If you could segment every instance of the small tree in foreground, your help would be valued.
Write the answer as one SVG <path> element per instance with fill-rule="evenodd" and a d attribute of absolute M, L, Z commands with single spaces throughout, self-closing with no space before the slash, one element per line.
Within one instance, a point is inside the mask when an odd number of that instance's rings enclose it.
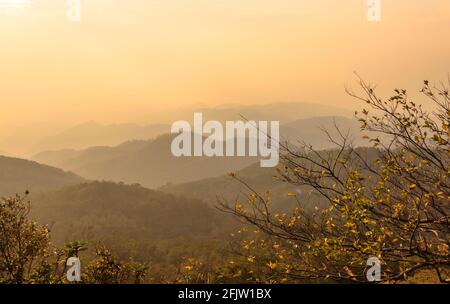
<path fill-rule="evenodd" d="M 30 283 L 47 283 L 52 281 L 53 269 L 47 259 L 52 255 L 50 244 L 48 229 L 36 223 L 28 218 L 30 207 L 29 203 L 22 197 L 18 195 L 10 198 L 0 200 L 0 282 L 13 284 Z"/>
<path fill-rule="evenodd" d="M 357 115 L 366 138 L 372 142 L 373 148 L 355 148 L 348 135 L 338 130 L 339 138 L 328 137 L 338 148 L 328 151 L 316 151 L 313 147 L 305 145 L 300 149 L 296 149 L 287 144 L 283 145 L 282 158 L 283 167 L 278 170 L 281 179 L 311 193 L 308 200 L 299 201 L 298 207 L 289 214 L 272 214 L 270 194 L 260 195 L 237 176 L 232 175 L 249 189 L 248 200 L 244 203 L 236 202 L 233 206 L 221 201 L 221 209 L 236 216 L 255 227 L 255 233 L 261 236 L 243 240 L 239 253 L 252 263 L 256 263 L 275 275 L 275 282 L 321 279 L 341 281 L 366 282 L 367 259 L 377 256 L 382 262 L 382 281 L 395 281 L 405 279 L 421 269 L 432 269 L 441 282 L 448 282 L 450 234 L 449 222 L 450 210 L 450 146 L 449 142 L 450 104 L 448 89 L 450 82 L 440 88 L 431 87 L 426 80 L 421 92 L 432 102 L 435 109 L 432 113 L 424 110 L 422 106 L 410 100 L 405 90 L 395 90 L 395 94 L 387 100 L 380 99 L 375 93 L 374 87 L 359 79 L 363 94 L 347 93 L 367 104 L 367 108 Z M 309 204 L 321 207 L 312 212 Z"/>
<path fill-rule="evenodd" d="M 29 218 L 30 204 L 24 197 L 16 196 L 0 200 L 0 284 L 45 284 L 68 283 L 66 279 L 67 261 L 70 257 L 79 257 L 79 253 L 87 249 L 85 241 L 77 241 L 68 243 L 63 250 L 55 248 L 50 241 L 49 229 L 38 224 Z M 139 284 L 144 282 L 148 269 L 146 264 L 134 262 L 124 263 L 117 260 L 109 250 L 103 247 L 98 247 L 95 252 L 95 258 L 82 269 L 82 283 L 97 284 L 107 284 L 111 283 L 120 284 Z"/>

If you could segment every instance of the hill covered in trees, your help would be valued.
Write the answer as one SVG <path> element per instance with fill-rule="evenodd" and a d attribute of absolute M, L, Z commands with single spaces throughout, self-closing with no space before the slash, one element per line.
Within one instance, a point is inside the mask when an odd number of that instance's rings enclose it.
<path fill-rule="evenodd" d="M 211 206 L 216 206 L 220 200 L 233 201 L 240 200 L 246 200 L 249 190 L 243 183 L 238 183 L 229 173 L 218 177 L 204 179 L 197 181 L 180 184 L 168 184 L 160 188 L 161 191 L 178 195 L 187 195 L 194 198 L 202 200 Z M 277 171 L 273 168 L 261 168 L 257 163 L 233 173 L 238 177 L 243 180 L 246 184 L 250 185 L 256 190 L 261 193 L 270 192 L 277 208 L 288 209 L 292 207 L 296 200 L 294 196 L 301 195 L 301 187 L 293 187 L 288 184 L 277 180 Z"/>
<path fill-rule="evenodd" d="M 166 184 L 158 190 L 177 195 L 182 195 L 192 197 L 203 201 L 212 206 L 216 206 L 221 202 L 225 202 L 246 201 L 251 193 L 255 192 L 266 195 L 271 201 L 270 207 L 272 211 L 281 212 L 285 212 L 290 211 L 297 206 L 301 202 L 315 200 L 317 204 L 311 204 L 303 206 L 308 210 L 312 210 L 316 207 L 320 207 L 320 197 L 310 186 L 304 185 L 293 185 L 285 181 L 281 176 L 285 167 L 281 164 L 276 168 L 262 168 L 257 164 L 253 164 L 241 170 L 217 177 L 208 178 L 197 181 L 180 184 Z M 356 150 L 364 160 L 369 163 L 375 160 L 377 153 L 375 149 L 371 148 L 359 147 Z M 339 149 L 330 149 L 326 150 L 322 150 L 316 155 L 312 154 L 308 155 L 320 163 L 320 156 L 325 159 L 335 157 L 339 154 Z M 295 147 L 295 151 L 302 153 L 302 149 Z M 367 175 L 371 172 L 365 172 Z"/>
<path fill-rule="evenodd" d="M 84 179 L 72 173 L 63 171 L 63 170 L 22 159 L 0 156 L 0 196 L 6 196 L 13 195 L 17 193 L 23 194 L 27 190 L 33 193 L 57 189 L 65 186 L 78 184 L 84 180 Z"/>
<path fill-rule="evenodd" d="M 151 278 L 157 282 L 174 280 L 178 275 L 179 268 L 189 258 L 215 260 L 214 265 L 219 264 L 223 255 L 222 251 L 226 246 L 226 236 L 237 229 L 238 224 L 232 217 L 224 215 L 215 209 L 196 199 L 175 196 L 158 191 L 149 190 L 138 185 L 128 185 L 109 182 L 88 182 L 44 194 L 31 196 L 31 211 L 30 216 L 40 224 L 49 227 L 52 242 L 59 247 L 75 241 L 87 242 L 87 250 L 82 256 L 88 261 L 95 257 L 95 249 L 105 245 L 119 258 L 125 261 L 130 259 L 151 264 L 152 270 Z"/>
<path fill-rule="evenodd" d="M 222 233 L 224 221 L 222 217 L 218 216 L 216 211 L 199 200 L 183 197 L 179 197 L 161 192 L 147 189 L 137 185 L 128 185 L 109 182 L 88 182 L 39 195 L 33 196 L 32 213 L 39 222 L 50 226 L 55 240 L 65 242 L 74 239 L 98 240 L 107 239 L 111 237 L 131 240 L 157 240 L 174 238 L 182 236 L 197 237 L 208 237 Z"/>

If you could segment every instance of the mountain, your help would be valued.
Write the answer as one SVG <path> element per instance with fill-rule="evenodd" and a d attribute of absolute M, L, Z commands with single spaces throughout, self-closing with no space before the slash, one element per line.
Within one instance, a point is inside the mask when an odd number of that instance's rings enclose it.
<path fill-rule="evenodd" d="M 0 147 L 1 147 L 17 155 L 28 157 L 41 151 L 49 150 L 72 149 L 84 149 L 93 146 L 112 145 L 116 145 L 129 140 L 145 140 L 154 138 L 170 131 L 170 126 L 166 124 L 151 124 L 147 125 L 129 124 L 117 124 L 105 125 L 92 122 L 88 122 L 70 127 L 57 125 L 53 126 L 29 125 L 18 128 L 10 128 L 9 134 L 0 134 Z"/>
<path fill-rule="evenodd" d="M 320 207 L 322 199 L 317 193 L 311 192 L 311 187 L 293 185 L 280 180 L 278 170 L 283 170 L 283 166 L 281 163 L 278 168 L 261 168 L 256 163 L 234 173 L 237 180 L 227 175 L 181 184 L 169 184 L 159 188 L 158 190 L 176 195 L 184 195 L 204 201 L 210 205 L 217 205 L 220 201 L 230 203 L 237 201 L 246 201 L 248 195 L 252 193 L 249 187 L 261 195 L 269 195 L 271 206 L 274 211 L 283 212 L 287 212 L 292 211 L 292 208 L 301 204 L 312 201 L 314 204 L 301 205 L 306 210 L 312 210 L 315 206 Z M 361 147 L 356 150 L 362 156 L 369 162 L 375 160 L 377 156 L 377 152 L 372 148 Z M 334 149 L 319 151 L 319 154 L 324 156 L 339 153 Z M 237 178 L 246 184 L 246 185 L 238 181 Z"/>
<path fill-rule="evenodd" d="M 67 150 L 42 152 L 34 156 L 32 160 L 74 172 L 86 178 L 97 180 L 121 181 L 127 183 L 139 183 L 146 187 L 152 188 L 161 186 L 167 183 L 173 183 L 178 184 L 222 175 L 232 171 L 240 170 L 253 163 L 257 162 L 259 158 L 251 157 L 184 157 L 178 158 L 171 155 L 170 146 L 174 135 L 165 135 L 153 140 L 141 141 L 129 141 L 114 147 L 94 147 L 83 150 Z M 354 136 L 357 144 L 362 144 L 361 134 L 359 130 L 359 125 L 357 121 L 350 118 L 329 116 L 297 120 L 281 126 L 281 141 L 286 139 L 295 144 L 302 140 L 308 143 L 312 143 L 317 149 L 323 149 L 335 147 L 320 128 L 322 127 L 330 130 L 330 134 L 338 138 L 337 132 L 333 129 L 335 124 L 339 126 L 344 133 L 348 132 Z"/>
<path fill-rule="evenodd" d="M 130 141 L 115 147 L 95 147 L 79 151 L 67 150 L 41 153 L 32 158 L 36 161 L 56 166 L 76 173 L 86 178 L 94 180 L 104 180 L 131 183 L 139 183 L 146 187 L 152 188 L 161 186 L 167 183 L 182 183 L 220 175 L 243 168 L 259 160 L 255 157 L 176 157 L 172 155 L 170 147 L 174 135 L 163 135 L 153 140 L 143 141 Z"/>
<path fill-rule="evenodd" d="M 92 163 L 98 162 L 102 162 L 120 157 L 125 157 L 143 148 L 152 142 L 152 140 L 145 141 L 141 140 L 134 140 L 132 141 L 128 141 L 114 147 L 102 146 L 97 146 L 82 150 L 69 149 L 50 151 L 46 151 L 39 153 L 32 157 L 32 159 L 38 162 L 49 165 L 62 168 L 69 167 L 77 168 L 79 167 L 83 167 Z"/>
<path fill-rule="evenodd" d="M 229 120 L 233 121 L 242 120 L 242 116 L 249 120 L 253 120 L 262 121 L 260 120 L 280 121 L 281 124 L 286 124 L 301 119 L 326 116 L 336 116 L 351 117 L 354 113 L 348 109 L 312 103 L 292 102 L 282 102 L 262 105 L 231 105 L 229 104 L 214 108 L 201 106 L 192 108 L 175 110 L 164 115 L 160 115 L 160 118 L 167 117 L 169 121 L 178 120 L 183 120 L 192 121 L 194 112 L 202 112 L 205 120 L 217 120 L 223 122 Z"/>
<path fill-rule="evenodd" d="M 245 201 L 250 191 L 246 186 L 228 175 L 225 175 L 182 184 L 170 184 L 162 186 L 158 190 L 176 195 L 187 195 L 190 197 L 204 201 L 211 206 L 215 206 L 221 202 L 233 203 L 236 201 Z M 263 194 L 267 192 L 271 193 L 271 199 L 276 205 L 276 210 L 291 210 L 292 206 L 296 203 L 296 198 L 287 194 L 292 193 L 300 194 L 306 193 L 305 187 L 296 187 L 283 182 L 276 178 L 277 174 L 276 168 L 262 168 L 256 163 L 234 173 L 238 178 L 243 181 L 258 193 Z"/>
<path fill-rule="evenodd" d="M 5 151 L 0 150 L 0 156 L 11 157 L 13 157 L 13 155 Z"/>
<path fill-rule="evenodd" d="M 55 134 L 55 130 L 63 130 L 69 127 L 66 123 L 60 123 L 51 121 L 40 123 L 28 123 L 17 125 L 0 125 L 0 145 L 1 149 L 11 153 L 5 156 L 13 156 L 21 158 L 26 158 L 38 151 L 32 149 L 37 141 L 50 135 L 51 134 Z"/>
<path fill-rule="evenodd" d="M 337 116 L 350 117 L 352 112 L 346 109 L 324 105 L 309 103 L 285 102 L 260 105 L 227 105 L 216 107 L 210 107 L 200 106 L 177 109 L 161 112 L 142 113 L 142 117 L 136 119 L 143 122 L 153 121 L 153 124 L 122 123 L 106 125 L 93 122 L 87 122 L 74 126 L 67 122 L 60 123 L 54 122 L 37 123 L 11 127 L 4 127 L 4 132 L 0 132 L 0 147 L 20 157 L 27 157 L 43 151 L 54 150 L 72 149 L 79 150 L 94 146 L 113 146 L 129 140 L 147 140 L 170 132 L 170 126 L 174 121 L 181 120 L 192 121 L 194 112 L 203 112 L 205 120 L 217 120 L 223 122 L 229 120 L 241 120 L 242 116 L 250 120 L 276 120 L 283 124 L 291 123 L 296 120 L 322 116 Z"/>
<path fill-rule="evenodd" d="M 37 151 L 63 149 L 84 149 L 93 146 L 109 146 L 116 145 L 129 140 L 145 140 L 150 139 L 170 131 L 170 126 L 163 124 L 156 124 L 143 126 L 136 124 L 120 124 L 104 125 L 93 122 L 88 122 L 68 129 L 58 134 L 41 139 L 33 146 L 33 150 Z"/>
<path fill-rule="evenodd" d="M 360 124 L 356 119 L 339 116 L 324 116 L 322 117 L 318 117 L 296 120 L 292 122 L 282 125 L 280 130 L 282 137 L 282 141 L 286 141 L 292 144 L 305 142 L 306 144 L 311 145 L 318 150 L 329 149 L 337 146 L 329 140 L 329 136 L 339 142 L 341 139 L 340 132 L 344 135 L 348 134 L 354 141 L 354 145 L 359 146 L 367 146 L 368 142 L 362 138 L 363 134 L 360 128 Z M 328 133 L 328 136 L 324 131 L 325 129 Z"/>
<path fill-rule="evenodd" d="M 112 240 L 116 243 L 120 240 L 128 242 L 133 241 L 165 240 L 180 237 L 193 237 L 197 238 L 210 237 L 225 230 L 226 220 L 213 209 L 201 201 L 184 197 L 178 197 L 158 191 L 149 190 L 138 185 L 128 185 L 109 182 L 88 182 L 47 193 L 32 196 L 32 215 L 39 223 L 48 225 L 51 230 L 52 238 L 58 244 L 81 239 L 91 242 Z"/>
<path fill-rule="evenodd" d="M 31 161 L 15 158 L 0 156 L 0 196 L 9 196 L 18 193 L 22 194 L 27 190 L 33 193 L 57 189 L 65 186 L 77 184 L 83 181 L 83 178 L 69 172 L 64 172 L 63 170 L 40 164 Z"/>

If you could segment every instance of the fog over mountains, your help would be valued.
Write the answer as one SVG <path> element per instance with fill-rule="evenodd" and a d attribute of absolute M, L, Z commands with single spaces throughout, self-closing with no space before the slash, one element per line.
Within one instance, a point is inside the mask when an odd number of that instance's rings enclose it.
<path fill-rule="evenodd" d="M 42 148 L 42 152 L 35 154 L 30 161 L 18 158 L 0 157 L 0 195 L 10 195 L 16 193 L 23 193 L 28 190 L 35 194 L 75 185 L 87 180 L 122 182 L 128 184 L 138 183 L 147 188 L 159 189 L 168 193 L 187 196 L 212 204 L 217 202 L 217 195 L 224 194 L 226 199 L 230 199 L 227 193 L 239 193 L 244 190 L 242 186 L 230 180 L 227 175 L 230 172 L 237 172 L 254 185 L 260 191 L 275 190 L 283 195 L 276 198 L 281 202 L 293 201 L 284 193 L 300 190 L 287 188 L 285 184 L 273 182 L 274 168 L 259 168 L 259 157 L 173 157 L 170 148 L 172 140 L 176 135 L 170 135 L 170 124 L 153 124 L 149 125 L 127 124 L 104 125 L 92 122 L 88 122 L 40 139 L 33 144 L 33 149 Z M 241 120 L 245 117 L 250 120 L 281 120 L 280 141 L 296 145 L 306 142 L 318 149 L 326 149 L 335 147 L 323 130 L 326 129 L 333 138 L 338 139 L 337 125 L 343 133 L 349 133 L 354 137 L 356 145 L 364 145 L 357 119 L 336 115 L 340 113 L 347 114 L 347 110 L 317 105 L 301 103 L 286 103 L 273 105 L 236 107 L 232 106 L 210 109 L 196 109 L 202 112 L 205 120 Z M 189 121 L 193 118 L 194 110 L 181 109 L 170 115 Z"/>
<path fill-rule="evenodd" d="M 153 140 L 128 142 L 115 147 L 96 147 L 79 151 L 67 150 L 52 152 L 46 152 L 36 155 L 33 159 L 40 162 L 45 163 L 71 171 L 93 180 L 104 180 L 129 183 L 138 183 L 149 188 L 159 187 L 167 183 L 181 183 L 224 174 L 228 172 L 241 169 L 257 161 L 257 157 L 176 157 L 171 154 L 170 146 L 174 135 L 163 135 Z"/>
<path fill-rule="evenodd" d="M 95 146 L 115 146 L 130 140 L 148 140 L 170 132 L 170 127 L 173 122 L 180 120 L 192 121 L 194 112 L 201 112 L 206 120 L 217 120 L 221 122 L 228 120 L 236 121 L 245 118 L 251 120 L 275 120 L 285 124 L 301 119 L 325 116 L 337 116 L 350 117 L 352 114 L 350 110 L 330 106 L 306 103 L 278 103 L 263 105 L 244 106 L 240 105 L 226 105 L 219 107 L 189 107 L 161 113 L 142 113 L 142 118 L 139 119 L 140 123 L 125 123 L 103 124 L 90 121 L 75 125 L 66 125 L 59 123 L 40 123 L 14 128 L 6 126 L 0 134 L 0 150 L 8 152 L 12 155 L 27 158 L 43 151 L 53 150 L 72 149 L 80 150 Z"/>
<path fill-rule="evenodd" d="M 32 159 L 38 163 L 12 158 L 3 157 L 0 166 L 4 180 L 0 181 L 0 186 L 4 194 L 18 192 L 53 189 L 79 182 L 85 178 L 91 180 L 104 180 L 129 183 L 139 183 L 148 188 L 156 188 L 169 184 L 181 184 L 224 175 L 232 171 L 238 171 L 259 161 L 257 157 L 233 157 L 225 158 L 189 157 L 175 158 L 170 151 L 170 145 L 174 135 L 169 135 L 170 124 L 113 124 L 109 125 L 88 122 L 67 129 L 53 128 L 44 124 L 29 129 L 28 134 L 22 130 L 15 136 L 0 137 L 0 151 L 26 150 L 28 154 L 36 150 Z M 281 141 L 287 140 L 293 144 L 303 141 L 311 143 L 318 148 L 334 147 L 328 140 L 321 127 L 331 130 L 331 134 L 337 134 L 333 129 L 335 124 L 355 134 L 359 134 L 359 127 L 357 121 L 349 117 L 349 110 L 309 103 L 283 103 L 276 104 L 244 106 L 230 105 L 213 108 L 195 108 L 181 109 L 161 116 L 161 121 L 192 120 L 194 111 L 202 112 L 205 120 L 241 120 L 245 117 L 250 120 L 279 120 L 281 124 Z M 53 130 L 53 135 L 43 136 L 49 128 Z M 2 151 L 1 155 L 17 155 Z M 68 173 L 61 170 L 73 172 Z"/>
<path fill-rule="evenodd" d="M 162 186 L 168 183 L 183 183 L 222 175 L 232 171 L 240 170 L 260 160 L 256 157 L 174 157 L 171 153 L 170 146 L 174 135 L 164 135 L 155 139 L 143 141 L 136 140 L 127 142 L 113 147 L 94 147 L 83 150 L 68 149 L 56 151 L 44 151 L 32 157 L 35 161 L 68 170 L 86 178 L 94 180 L 105 180 L 129 183 L 139 183 L 146 187 L 153 188 Z M 327 136 L 321 128 L 330 129 L 330 135 L 338 138 L 338 133 L 335 129 L 335 125 L 339 126 L 344 133 L 354 134 L 356 144 L 362 144 L 358 122 L 344 117 L 322 117 L 294 121 L 285 125 L 281 126 L 281 142 L 288 141 L 292 144 L 299 144 L 304 141 L 313 145 L 318 149 L 332 148 L 334 144 L 330 142 Z"/>
<path fill-rule="evenodd" d="M 74 149 L 85 149 L 94 146 L 111 146 L 118 145 L 131 139 L 140 140 L 145 140 L 150 139 L 162 134 L 170 132 L 170 126 L 166 124 L 152 124 L 148 125 L 130 124 L 117 124 L 105 125 L 94 122 L 86 122 L 48 136 L 40 135 L 33 136 L 23 133 L 6 137 L 0 138 L 0 147 L 9 147 L 19 155 L 29 156 L 47 150 Z"/>
<path fill-rule="evenodd" d="M 66 148 L 73 149 L 83 149 L 94 146 L 111 146 L 120 144 L 130 139 L 139 140 L 143 140 L 150 139 L 170 131 L 170 126 L 165 124 L 155 124 L 142 126 L 137 124 L 121 124 L 103 125 L 93 122 L 87 122 L 64 131 L 56 135 L 47 137 L 36 143 L 34 149 L 39 151 L 46 150 L 54 150 Z"/>
<path fill-rule="evenodd" d="M 245 119 L 259 121 L 263 120 L 280 121 L 280 124 L 285 124 L 300 119 L 327 116 L 340 116 L 349 117 L 353 115 L 352 111 L 348 109 L 318 104 L 298 102 L 286 102 L 282 103 L 275 103 L 263 105 L 226 105 L 213 108 L 203 107 L 199 107 L 177 110 L 170 113 L 171 119 L 168 121 L 181 120 L 192 120 L 194 111 L 203 113 L 204 118 L 208 120 L 216 120 L 222 122 L 229 120 L 233 121 Z"/>

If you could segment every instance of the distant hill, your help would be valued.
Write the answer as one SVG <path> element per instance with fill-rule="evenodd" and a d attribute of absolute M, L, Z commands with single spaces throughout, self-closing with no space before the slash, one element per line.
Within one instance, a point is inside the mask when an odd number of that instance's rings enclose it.
<path fill-rule="evenodd" d="M 0 150 L 0 156 L 11 157 L 13 157 L 13 155 L 5 151 Z"/>
<path fill-rule="evenodd" d="M 352 116 L 352 111 L 343 108 L 311 103 L 293 102 L 282 102 L 262 105 L 234 105 L 228 104 L 216 107 L 197 106 L 160 112 L 142 113 L 142 117 L 135 117 L 138 121 L 146 122 L 150 121 L 154 124 L 119 123 L 107 125 L 94 122 L 87 122 L 72 126 L 62 123 L 49 122 L 22 126 L 11 129 L 6 134 L 0 135 L 0 147 L 5 150 L 21 157 L 27 157 L 43 151 L 70 149 L 80 150 L 95 146 L 114 146 L 126 141 L 135 140 L 147 140 L 168 133 L 173 122 L 179 120 L 193 120 L 193 112 L 203 112 L 205 120 L 217 120 L 222 122 L 228 120 L 239 120 L 243 116 L 250 120 L 277 120 L 284 124 L 290 123 L 296 120 L 324 116 L 339 116 L 348 117 Z"/>
<path fill-rule="evenodd" d="M 199 200 L 178 197 L 158 191 L 149 190 L 138 185 L 129 185 L 106 182 L 88 182 L 44 194 L 32 196 L 32 216 L 41 223 L 50 226 L 52 238 L 58 244 L 70 241 L 82 239 L 90 242 L 114 239 L 116 244 L 118 240 L 135 241 L 161 240 L 181 237 L 211 237 L 218 233 L 223 233 L 226 221 L 217 212 Z"/>
<path fill-rule="evenodd" d="M 313 117 L 330 116 L 339 116 L 350 117 L 354 114 L 351 110 L 343 108 L 326 105 L 312 103 L 298 102 L 282 102 L 278 103 L 263 104 L 249 105 L 236 105 L 226 104 L 222 106 L 214 107 L 208 107 L 200 106 L 174 110 L 167 113 L 159 113 L 155 119 L 163 119 L 168 121 L 181 120 L 185 120 L 192 121 L 194 112 L 202 112 L 205 119 L 210 120 L 217 120 L 222 122 L 228 120 L 241 120 L 241 115 L 250 120 L 275 120 L 279 121 L 283 124 L 289 123 L 299 119 L 304 119 Z"/>
<path fill-rule="evenodd" d="M 84 179 L 72 173 L 63 171 L 63 170 L 40 164 L 31 161 L 15 158 L 0 156 L 0 196 L 6 196 L 13 195 L 17 193 L 23 194 L 27 190 L 33 193 L 57 189 L 65 186 L 77 184 L 83 181 Z"/>
<path fill-rule="evenodd" d="M 32 157 L 32 159 L 38 162 L 49 165 L 63 168 L 68 167 L 79 168 L 97 162 L 102 162 L 120 157 L 124 157 L 139 150 L 144 148 L 152 142 L 152 140 L 142 141 L 144 140 L 136 140 L 132 141 L 128 141 L 117 146 L 112 147 L 104 146 L 96 146 L 81 150 L 69 149 L 50 151 L 46 151 L 39 153 Z"/>
<path fill-rule="evenodd" d="M 131 141 L 115 147 L 95 147 L 80 151 L 67 150 L 41 153 L 32 158 L 36 161 L 56 166 L 76 173 L 86 178 L 94 180 L 104 180 L 129 183 L 139 183 L 146 187 L 152 188 L 161 186 L 167 183 L 182 183 L 221 175 L 231 171 L 238 170 L 258 161 L 256 157 L 183 157 L 177 158 L 172 155 L 170 147 L 174 135 L 165 135 L 153 140 L 143 141 Z"/>
<path fill-rule="evenodd" d="M 279 179 L 279 175 L 276 168 L 262 168 L 255 164 L 241 170 L 234 172 L 239 179 L 243 181 L 254 190 L 262 196 L 269 192 L 271 205 L 274 210 L 284 212 L 289 211 L 300 202 L 302 203 L 309 202 L 313 197 L 313 201 L 319 203 L 322 199 L 316 194 L 311 192 L 311 188 L 304 186 L 298 186 L 283 182 Z M 247 197 L 251 192 L 247 187 L 228 175 L 224 175 L 219 177 L 203 179 L 198 181 L 181 184 L 170 184 L 159 188 L 160 191 L 177 195 L 188 195 L 191 197 L 205 201 L 210 205 L 217 205 L 220 200 L 232 203 L 239 200 L 246 201 Z M 374 160 L 376 156 L 376 151 L 372 148 L 358 148 L 359 153 L 366 158 L 367 161 Z M 337 153 L 336 150 L 325 150 L 318 153 Z M 302 207 L 308 209 L 312 209 L 317 206 L 309 204 Z M 278 167 L 282 170 L 282 164 Z"/>
<path fill-rule="evenodd" d="M 165 135 L 153 140 L 141 141 L 129 141 L 115 147 L 94 147 L 83 150 L 67 150 L 42 152 L 34 156 L 33 160 L 74 172 L 84 177 L 95 180 L 121 181 L 127 183 L 139 183 L 146 187 L 153 188 L 169 183 L 178 184 L 222 175 L 232 171 L 240 170 L 249 165 L 257 162 L 259 158 L 241 157 L 209 158 L 205 157 L 185 158 L 187 157 L 177 158 L 170 153 L 170 144 L 174 135 Z M 354 136 L 358 143 L 362 143 L 358 122 L 355 120 L 343 117 L 334 117 L 330 116 L 298 120 L 281 126 L 281 132 L 282 140 L 286 139 L 293 143 L 302 140 L 308 143 L 312 143 L 317 149 L 322 149 L 335 147 L 319 127 L 323 127 L 330 130 L 330 134 L 337 137 L 337 132 L 333 129 L 335 124 L 339 126 L 343 132 L 348 132 Z"/>
<path fill-rule="evenodd" d="M 154 138 L 170 131 L 170 126 L 166 124 L 151 124 L 147 125 L 129 124 L 117 124 L 105 125 L 92 122 L 86 122 L 72 127 L 62 126 L 47 127 L 47 128 L 31 125 L 11 130 L 11 134 L 0 136 L 0 148 L 22 157 L 28 157 L 39 152 L 49 150 L 74 149 L 83 149 L 94 146 L 113 146 L 131 140 L 146 140 Z"/>
<path fill-rule="evenodd" d="M 78 125 L 53 136 L 45 137 L 32 146 L 34 151 L 65 149 L 83 149 L 94 146 L 113 146 L 129 140 L 147 140 L 169 132 L 171 126 L 163 124 L 156 124 L 143 126 L 136 124 L 120 124 L 104 125 L 93 122 L 90 122 Z"/>
<path fill-rule="evenodd" d="M 159 188 L 159 190 L 176 195 L 187 195 L 194 198 L 205 201 L 208 205 L 213 206 L 218 205 L 219 201 L 225 201 L 229 203 L 233 203 L 240 200 L 245 201 L 246 195 L 250 193 L 249 189 L 228 175 L 225 175 L 182 184 L 169 184 Z M 288 193 L 296 193 L 300 189 L 304 190 L 304 188 L 298 188 L 278 180 L 275 177 L 277 173 L 275 168 L 261 168 L 257 163 L 234 173 L 240 179 L 244 181 L 255 190 L 259 193 L 263 194 L 267 192 L 271 192 L 271 198 L 275 205 L 277 210 L 291 210 L 292 206 L 296 203 L 295 197 L 289 196 Z M 303 192 L 299 191 L 299 196 Z"/>
<path fill-rule="evenodd" d="M 304 142 L 309 145 L 311 145 L 317 150 L 333 148 L 337 146 L 329 140 L 328 135 L 323 131 L 326 130 L 331 138 L 339 142 L 341 138 L 336 127 L 338 127 L 340 132 L 345 135 L 348 134 L 353 139 L 356 146 L 367 146 L 368 142 L 362 138 L 363 134 L 360 128 L 360 123 L 354 118 L 350 118 L 339 116 L 324 116 L 297 120 L 283 125 L 282 125 L 280 133 L 281 132 L 283 140 L 290 142 L 292 144 Z"/>

